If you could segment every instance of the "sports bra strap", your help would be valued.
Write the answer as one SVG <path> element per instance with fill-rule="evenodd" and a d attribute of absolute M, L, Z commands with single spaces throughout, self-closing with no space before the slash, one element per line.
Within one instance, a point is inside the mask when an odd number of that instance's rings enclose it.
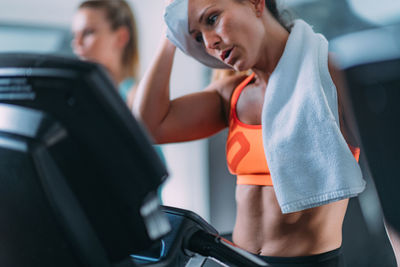
<path fill-rule="evenodd" d="M 255 73 L 253 73 L 250 75 L 245 79 L 235 88 L 231 98 L 230 105 L 230 110 L 236 110 L 236 105 L 240 95 L 242 91 L 254 77 L 255 75 Z"/>

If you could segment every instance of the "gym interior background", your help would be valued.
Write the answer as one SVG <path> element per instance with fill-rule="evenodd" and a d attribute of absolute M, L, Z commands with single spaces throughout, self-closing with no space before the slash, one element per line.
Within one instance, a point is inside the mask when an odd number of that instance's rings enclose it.
<path fill-rule="evenodd" d="M 162 195 L 164 204 L 189 209 L 199 214 L 223 234 L 232 230 L 235 214 L 234 194 L 235 180 L 228 172 L 225 160 L 225 150 L 226 130 L 209 139 L 187 143 L 164 145 L 162 148 L 165 154 L 170 177 L 163 187 Z M 72 57 L 70 25 L 72 17 L 80 1 L 76 0 L 63 1 L 41 0 L 0 0 L 0 52 L 30 52 L 60 54 Z M 280 0 L 281 5 L 288 8 L 293 18 L 300 17 L 314 26 L 315 31 L 323 33 L 329 41 L 343 35 L 400 21 L 400 2 L 395 0 L 384 0 L 378 1 L 362 0 Z M 370 177 L 366 177 L 368 184 L 367 190 L 358 198 L 351 201 L 345 222 L 343 246 L 346 252 L 348 266 L 395 266 L 394 259 L 389 242 L 386 237 L 379 206 Z M 138 21 L 140 57 L 142 75 L 150 61 L 157 46 L 162 26 L 163 0 L 129 0 Z M 172 76 L 172 97 L 199 90 L 209 81 L 210 70 L 178 52 Z M 185 76 L 180 75 L 184 69 Z M 368 175 L 368 170 L 363 171 Z"/>

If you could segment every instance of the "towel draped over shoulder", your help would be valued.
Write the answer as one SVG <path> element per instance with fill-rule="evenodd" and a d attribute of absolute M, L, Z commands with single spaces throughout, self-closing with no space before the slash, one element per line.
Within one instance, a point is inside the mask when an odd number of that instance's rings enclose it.
<path fill-rule="evenodd" d="M 278 202 L 284 214 L 318 206 L 357 195 L 363 191 L 366 185 L 359 166 L 341 133 L 338 113 L 337 92 L 328 69 L 328 42 L 322 35 L 315 33 L 309 25 L 301 20 L 296 20 L 290 34 L 283 54 L 275 69 L 269 78 L 262 111 L 262 129 L 264 150 Z"/>

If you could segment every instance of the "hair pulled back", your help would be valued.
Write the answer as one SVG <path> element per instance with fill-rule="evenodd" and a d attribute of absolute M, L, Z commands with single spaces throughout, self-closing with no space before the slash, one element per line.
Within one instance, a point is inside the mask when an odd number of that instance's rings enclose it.
<path fill-rule="evenodd" d="M 265 0 L 265 4 L 267 8 L 274 18 L 275 18 L 289 33 L 292 26 L 292 22 L 290 18 L 290 13 L 288 10 L 284 10 L 280 11 L 278 8 L 278 6 L 276 0 Z M 288 15 L 288 19 L 283 16 L 284 14 Z M 241 2 L 245 0 L 235 0 Z"/>
<path fill-rule="evenodd" d="M 111 30 L 116 30 L 121 27 L 126 27 L 129 32 L 129 40 L 127 44 L 124 49 L 122 56 L 122 61 L 124 73 L 125 77 L 132 77 L 137 78 L 137 74 L 139 66 L 139 56 L 136 24 L 134 16 L 130 6 L 125 0 L 86 0 L 79 5 L 79 9 L 87 8 L 94 9 L 100 9 L 105 11 L 106 17 L 111 26 Z"/>

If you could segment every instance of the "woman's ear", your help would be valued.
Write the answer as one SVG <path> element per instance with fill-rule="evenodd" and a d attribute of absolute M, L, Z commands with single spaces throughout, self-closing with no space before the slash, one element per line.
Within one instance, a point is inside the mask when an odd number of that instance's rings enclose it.
<path fill-rule="evenodd" d="M 125 26 L 121 26 L 116 30 L 117 36 L 117 43 L 118 47 L 123 49 L 128 43 L 130 38 L 130 34 L 128 28 Z"/>
<path fill-rule="evenodd" d="M 260 17 L 264 11 L 265 7 L 265 0 L 249 0 L 253 6 L 256 13 L 257 17 Z"/>

